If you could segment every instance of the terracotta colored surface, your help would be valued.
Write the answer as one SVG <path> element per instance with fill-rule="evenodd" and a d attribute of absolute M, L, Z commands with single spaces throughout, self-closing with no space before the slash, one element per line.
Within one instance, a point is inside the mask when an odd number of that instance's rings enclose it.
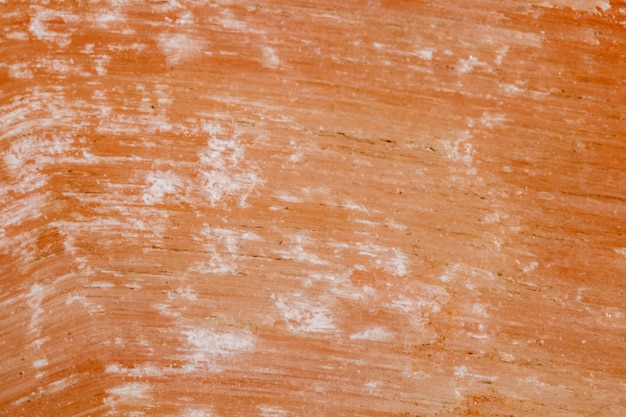
<path fill-rule="evenodd" d="M 173 1 L 0 2 L 0 416 L 382 416 L 386 415 L 577 416 L 626 416 L 626 119 L 626 3 L 588 0 L 419 2 Z"/>

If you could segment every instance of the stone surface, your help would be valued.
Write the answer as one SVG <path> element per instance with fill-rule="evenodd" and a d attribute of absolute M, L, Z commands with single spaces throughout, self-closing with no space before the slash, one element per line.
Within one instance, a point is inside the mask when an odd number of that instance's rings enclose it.
<path fill-rule="evenodd" d="M 626 236 L 626 2 L 588 0 L 421 2 L 173 1 L 0 2 L 0 416 L 447 416 L 626 416 Z"/>

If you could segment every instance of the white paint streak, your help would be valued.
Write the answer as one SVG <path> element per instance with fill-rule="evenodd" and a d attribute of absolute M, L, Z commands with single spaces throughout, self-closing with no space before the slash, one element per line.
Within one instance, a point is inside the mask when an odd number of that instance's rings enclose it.
<path fill-rule="evenodd" d="M 398 310 L 404 313 L 411 313 L 417 311 L 427 311 L 435 313 L 440 311 L 442 305 L 448 301 L 449 295 L 445 289 L 437 286 L 427 285 L 422 285 L 418 291 L 420 296 L 414 298 L 410 298 L 404 295 L 400 295 L 389 303 L 385 304 L 386 307 Z"/>
<path fill-rule="evenodd" d="M 205 409 L 187 409 L 182 413 L 180 417 L 215 417 L 218 415 L 213 412 L 213 410 Z"/>
<path fill-rule="evenodd" d="M 263 417 L 284 417 L 288 415 L 288 413 L 283 409 L 279 407 L 274 406 L 262 405 L 263 406 L 259 406 L 260 416 Z"/>
<path fill-rule="evenodd" d="M 42 359 L 35 360 L 33 363 L 33 367 L 37 369 L 44 367 L 48 365 L 48 361 L 46 358 L 42 358 Z"/>
<path fill-rule="evenodd" d="M 432 60 L 434 50 L 429 48 L 427 48 L 416 51 L 416 56 L 423 60 L 427 60 L 428 61 Z"/>
<path fill-rule="evenodd" d="M 32 316 L 31 315 L 30 328 L 31 332 L 39 333 L 40 329 L 39 328 L 41 316 L 44 312 L 42 307 L 42 303 L 44 295 L 44 287 L 38 284 L 33 284 L 30 289 L 28 296 L 27 301 L 28 306 L 34 310 Z"/>
<path fill-rule="evenodd" d="M 483 125 L 489 128 L 493 128 L 501 125 L 505 122 L 506 118 L 504 114 L 496 113 L 490 113 L 486 112 L 481 115 L 480 121 Z"/>
<path fill-rule="evenodd" d="M 550 8 L 562 8 L 566 7 L 578 11 L 582 11 L 597 14 L 601 11 L 605 12 L 611 9 L 611 5 L 608 1 L 604 0 L 546 0 L 539 4 L 542 6 Z"/>
<path fill-rule="evenodd" d="M 626 247 L 621 247 L 617 248 L 614 248 L 614 251 L 615 253 L 626 257 Z"/>
<path fill-rule="evenodd" d="M 360 332 L 351 335 L 350 338 L 352 340 L 359 340 L 382 341 L 387 341 L 393 338 L 394 334 L 381 326 L 374 327 L 368 328 Z"/>

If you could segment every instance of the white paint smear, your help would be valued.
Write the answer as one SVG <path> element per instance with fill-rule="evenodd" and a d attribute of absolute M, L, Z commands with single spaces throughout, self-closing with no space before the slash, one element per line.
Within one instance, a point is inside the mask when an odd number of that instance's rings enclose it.
<path fill-rule="evenodd" d="M 481 61 L 477 58 L 473 56 L 469 56 L 468 59 L 461 59 L 459 62 L 458 72 L 462 74 L 468 73 L 478 67 L 489 67 L 486 63 Z"/>
<path fill-rule="evenodd" d="M 227 358 L 242 352 L 249 351 L 253 349 L 255 345 L 255 339 L 253 335 L 246 331 L 239 333 L 216 332 L 210 329 L 202 328 L 193 328 L 182 332 L 190 346 L 188 357 L 193 365 L 204 365 L 215 371 L 220 370 L 216 363 L 221 359 Z"/>
<path fill-rule="evenodd" d="M 547 0 L 539 4 L 542 6 L 552 8 L 570 8 L 577 11 L 583 11 L 596 14 L 600 11 L 605 12 L 611 9 L 611 5 L 609 1 L 603 0 Z"/>
<path fill-rule="evenodd" d="M 393 333 L 380 326 L 369 328 L 357 333 L 351 335 L 349 339 L 356 340 L 384 341 L 390 340 L 394 337 Z"/>
<path fill-rule="evenodd" d="M 240 31 L 246 30 L 247 28 L 246 23 L 242 21 L 236 19 L 235 15 L 233 11 L 229 9 L 225 9 L 220 12 L 221 16 L 219 23 L 225 28 Z"/>
<path fill-rule="evenodd" d="M 276 298 L 275 303 L 287 325 L 288 329 L 293 332 L 318 333 L 327 333 L 334 332 L 336 329 L 333 316 L 331 310 L 327 304 L 322 301 L 312 301 L 296 296 L 291 299 L 280 296 Z"/>
<path fill-rule="evenodd" d="M 240 206 L 245 207 L 247 197 L 255 187 L 263 182 L 258 176 L 256 166 L 244 160 L 244 148 L 238 141 L 238 136 L 235 131 L 230 138 L 224 133 L 224 129 L 218 123 L 203 122 L 203 130 L 210 135 L 206 148 L 199 152 L 200 172 L 203 189 L 208 198 L 211 205 L 215 206 L 220 202 L 230 197 L 238 197 Z"/>
<path fill-rule="evenodd" d="M 126 383 L 128 384 L 121 385 L 117 387 L 106 390 L 108 397 L 104 399 L 104 404 L 114 409 L 117 404 L 132 404 L 140 402 L 144 402 L 150 398 L 148 394 L 150 387 L 147 383 Z"/>
<path fill-rule="evenodd" d="M 41 358 L 43 359 L 39 359 L 33 362 L 33 367 L 37 369 L 44 367 L 48 365 L 48 360 L 45 358 Z"/>
<path fill-rule="evenodd" d="M 371 259 L 371 263 L 377 268 L 381 268 L 386 272 L 395 276 L 403 276 L 407 275 L 409 268 L 409 259 L 403 251 L 397 248 L 391 248 L 374 244 L 370 242 L 366 243 L 359 243 L 356 245 L 359 255 L 366 256 Z"/>
<path fill-rule="evenodd" d="M 303 235 L 294 235 L 290 237 L 290 242 L 287 249 L 278 251 L 272 251 L 285 259 L 292 260 L 313 265 L 328 265 L 328 262 L 322 259 L 317 255 L 304 249 L 304 245 L 314 246 L 314 241 Z"/>
<path fill-rule="evenodd" d="M 181 62 L 191 60 L 200 54 L 204 46 L 203 42 L 189 37 L 189 36 L 182 34 L 162 34 L 157 38 L 157 42 L 160 49 L 165 55 L 168 65 L 175 65 Z"/>
<path fill-rule="evenodd" d="M 56 43 L 59 47 L 64 48 L 71 44 L 72 34 L 76 29 L 73 24 L 79 22 L 79 16 L 66 12 L 43 8 L 37 6 L 33 6 L 35 12 L 31 17 L 29 28 L 30 33 L 37 39 L 43 41 Z M 49 29 L 51 22 L 54 26 L 63 28 L 63 31 L 59 32 Z M 64 24 L 59 25 L 59 21 Z"/>
<path fill-rule="evenodd" d="M 427 60 L 428 61 L 432 60 L 434 51 L 433 49 L 425 48 L 427 49 L 423 49 L 416 51 L 416 56 L 423 60 Z"/>
<path fill-rule="evenodd" d="M 618 248 L 614 248 L 614 252 L 617 254 L 624 256 L 626 256 L 626 247 L 620 247 Z"/>
<path fill-rule="evenodd" d="M 183 412 L 180 417 L 214 417 L 218 416 L 212 411 L 214 410 L 200 409 L 188 409 Z"/>
<path fill-rule="evenodd" d="M 237 260 L 239 256 L 239 249 L 241 244 L 250 241 L 262 241 L 262 238 L 251 232 L 244 232 L 217 227 L 205 226 L 201 232 L 201 236 L 195 239 L 202 242 L 206 252 L 208 253 L 207 259 L 196 263 L 189 269 L 201 273 L 222 274 L 234 273 L 237 269 Z"/>
<path fill-rule="evenodd" d="M 280 64 L 280 60 L 274 48 L 267 46 L 263 46 L 262 51 L 262 63 L 264 67 L 272 69 L 277 69 Z"/>
<path fill-rule="evenodd" d="M 288 415 L 286 411 L 283 409 L 279 407 L 274 406 L 262 405 L 263 406 L 259 406 L 260 416 L 263 417 L 284 417 Z"/>
<path fill-rule="evenodd" d="M 165 172 L 153 172 L 149 173 L 146 179 L 148 186 L 147 190 L 142 194 L 142 200 L 147 204 L 151 205 L 163 202 L 163 197 L 167 194 L 177 194 L 179 190 L 183 187 L 183 182 L 180 178 L 170 171 Z"/>

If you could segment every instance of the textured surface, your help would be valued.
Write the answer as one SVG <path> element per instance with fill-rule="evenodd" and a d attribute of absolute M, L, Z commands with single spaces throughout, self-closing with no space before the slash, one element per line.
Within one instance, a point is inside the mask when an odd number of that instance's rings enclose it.
<path fill-rule="evenodd" d="M 580 416 L 626 416 L 626 238 L 623 231 L 626 212 L 626 3 L 586 0 L 417 2 L 177 1 L 0 2 L 0 382 L 0 416 L 381 416 L 385 415 Z"/>

